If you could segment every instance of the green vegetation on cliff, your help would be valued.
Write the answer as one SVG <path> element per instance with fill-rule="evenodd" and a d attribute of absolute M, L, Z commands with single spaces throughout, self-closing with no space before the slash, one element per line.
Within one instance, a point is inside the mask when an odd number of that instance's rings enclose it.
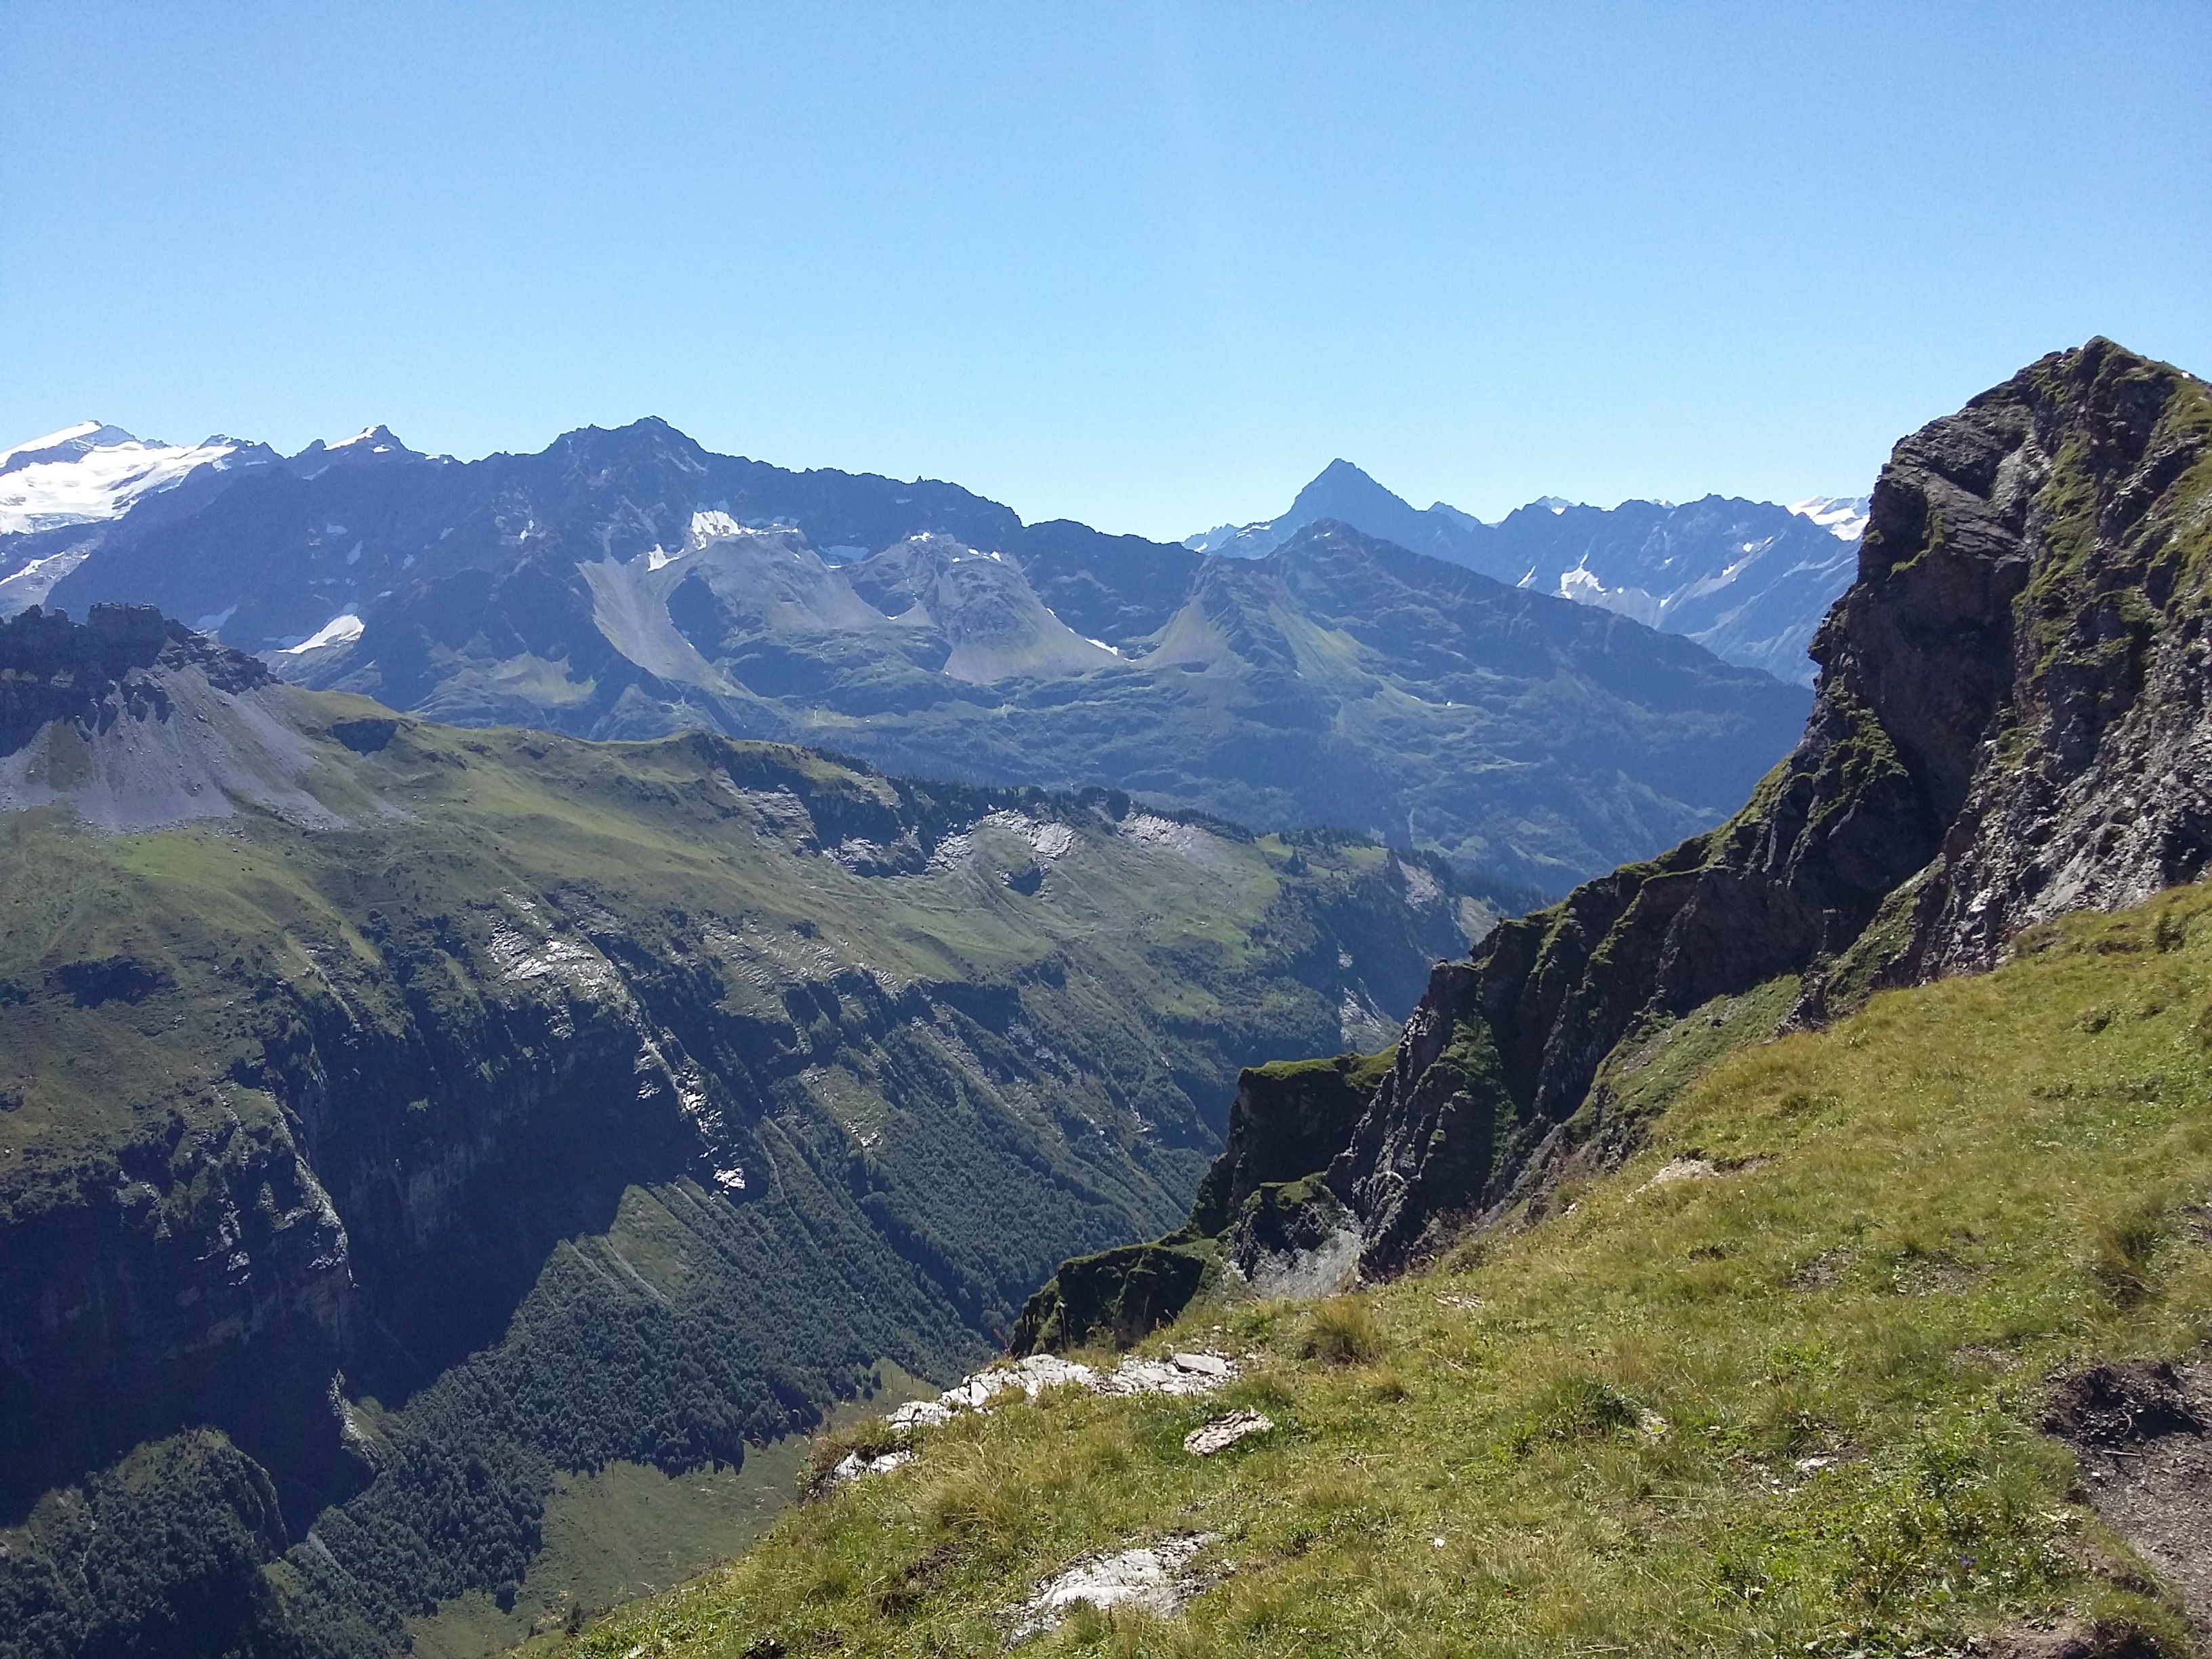
<path fill-rule="evenodd" d="M 1880 994 L 1833 1029 L 1723 1051 L 1718 1006 L 1688 1015 L 1669 1042 L 1647 1037 L 1650 1143 L 1630 1162 L 1427 1270 L 1338 1304 L 1203 1301 L 1156 1343 L 1249 1355 L 1243 1376 L 1214 1400 L 1054 1393 L 924 1432 L 915 1462 L 796 1510 L 730 1568 L 586 1628 L 574 1650 L 593 1659 L 827 1651 L 885 1655 L 990 1651 L 1005 1644 L 1033 1587 L 1081 1559 L 1179 1535 L 1206 1534 L 1182 1614 L 1078 1613 L 1033 1650 L 1137 1654 L 1889 1654 L 1954 1652 L 1972 1636 L 2067 1624 L 2097 1653 L 2193 1651 L 2162 1577 L 2191 1565 L 2138 1556 L 2084 1493 L 2118 1490 L 2081 1476 L 2076 1449 L 2048 1431 L 2066 1378 L 2100 1361 L 2188 1359 L 2212 1337 L 2212 890 L 2192 886 L 2128 914 L 2069 918 L 2031 932 L 1997 973 Z M 1204 1461 L 1182 1451 L 1186 1432 L 1237 1406 L 1266 1413 L 1273 1431 Z"/>
<path fill-rule="evenodd" d="M 1278 838 L 1138 811 L 1123 799 L 908 783 L 808 752 L 700 736 L 614 745 L 400 720 L 362 702 L 263 684 L 233 696 L 167 657 L 88 718 L 11 733 L 0 786 L 35 804 L 0 816 L 0 1654 L 387 1650 L 436 1606 L 473 1593 L 511 1601 L 544 1549 L 546 1506 L 574 1474 L 632 1463 L 676 1474 L 731 1463 L 863 1389 L 883 1360 L 943 1380 L 990 1351 L 1057 1261 L 1174 1224 L 1218 1141 L 1220 1107 L 1241 1065 L 1366 1036 L 1480 920 L 1440 871 L 1343 837 Z M 97 834 L 71 808 L 128 822 L 181 775 L 172 751 L 203 750 L 200 822 Z M 184 1621 L 167 1635 L 102 1588 L 126 1567 Z M 134 1451 L 177 1473 L 173 1509 L 135 1476 Z"/>

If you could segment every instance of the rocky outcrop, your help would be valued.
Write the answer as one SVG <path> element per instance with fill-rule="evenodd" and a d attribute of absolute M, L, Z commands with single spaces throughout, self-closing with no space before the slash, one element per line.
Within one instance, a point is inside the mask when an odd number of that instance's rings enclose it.
<path fill-rule="evenodd" d="M 1226 1269 L 1271 1293 L 1294 1293 L 1309 1279 L 1336 1276 L 1345 1237 L 1358 1239 L 1343 1204 L 1310 1178 L 1343 1150 L 1366 1109 L 1390 1056 L 1343 1054 L 1330 1059 L 1270 1064 L 1241 1072 L 1223 1148 L 1202 1180 L 1186 1227 L 1161 1239 L 1070 1260 L 1027 1303 L 1012 1332 L 1008 1351 L 1017 1356 L 1060 1352 L 1101 1340 L 1125 1348 L 1172 1320 Z"/>
<path fill-rule="evenodd" d="M 1363 1273 L 1389 1274 L 1526 1195 L 1568 1149 L 1628 1129 L 1601 1073 L 1610 1057 L 1708 1004 L 1785 978 L 1798 987 L 1788 1024 L 1816 1024 L 1856 1007 L 1873 989 L 1993 967 L 2020 930 L 2073 908 L 2125 907 L 2202 873 L 2212 854 L 2212 642 L 2206 631 L 2212 563 L 2212 386 L 2101 340 L 2048 357 L 1899 443 L 1875 485 L 1856 578 L 1815 636 L 1818 691 L 1802 739 L 1728 823 L 1577 888 L 1559 903 L 1492 929 L 1470 961 L 1439 964 L 1382 1075 L 1340 1139 L 1319 1133 L 1298 1084 L 1278 1078 L 1265 1096 L 1241 1094 L 1229 1146 L 1202 1187 L 1191 1232 L 1216 1236 L 1267 1182 L 1312 1205 L 1290 1182 L 1318 1172 L 1358 1225 Z M 1324 1221 L 1308 1212 L 1283 1236 L 1310 1239 Z"/>
<path fill-rule="evenodd" d="M 1173 1319 L 1197 1295 L 1212 1264 L 1207 1254 L 1173 1240 L 1131 1245 L 1063 1262 L 1054 1277 L 1027 1302 L 1009 1340 L 1009 1352 L 1018 1356 L 1054 1352 L 1101 1339 L 1127 1348 Z"/>
<path fill-rule="evenodd" d="M 125 713 L 166 706 L 167 693 L 149 670 L 195 665 L 222 690 L 236 692 L 273 682 L 275 677 L 258 660 L 215 643 L 164 617 L 155 606 L 95 605 L 83 623 L 72 623 L 64 611 L 47 612 L 34 605 L 0 625 L 0 756 L 12 755 L 52 721 L 70 721 L 103 732 Z"/>
<path fill-rule="evenodd" d="M 1822 671 L 1804 738 L 1729 824 L 1577 889 L 1559 905 L 1497 928 L 1470 964 L 1440 971 L 1407 1030 L 1396 1061 L 1328 1179 L 1360 1218 L 1368 1273 L 1401 1268 L 1451 1227 L 1506 1205 L 1554 1147 L 1598 1127 L 1607 1103 L 1591 1088 L 1607 1054 L 1630 1035 L 1785 974 L 1803 976 L 1796 1021 L 1814 1024 L 1854 1006 L 1872 988 L 1991 967 L 2020 929 L 2074 908 L 2125 906 L 2201 872 L 2212 852 L 2212 738 L 2204 718 L 2212 645 L 2205 637 L 2207 560 L 2212 560 L 2212 387 L 2099 339 L 2049 357 L 1900 443 L 1876 483 L 1856 580 L 1824 623 L 1813 647 Z"/>

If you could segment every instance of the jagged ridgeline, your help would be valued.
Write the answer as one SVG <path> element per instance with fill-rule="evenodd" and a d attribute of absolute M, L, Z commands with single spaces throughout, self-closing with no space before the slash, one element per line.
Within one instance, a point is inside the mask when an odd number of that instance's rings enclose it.
<path fill-rule="evenodd" d="M 1875 483 L 1857 579 L 1828 616 L 1812 647 L 1821 671 L 1804 737 L 1727 824 L 1577 889 L 1559 904 L 1499 926 L 1470 960 L 1441 965 L 1394 1051 L 1367 1062 L 1266 1068 L 1243 1077 L 1225 1152 L 1189 1224 L 1146 1255 L 1073 1265 L 1030 1305 L 1023 1340 L 1051 1345 L 1140 1328 L 1183 1304 L 1146 1289 L 1126 1307 L 1118 1263 L 1141 1263 L 1144 1285 L 1198 1284 L 1201 1272 L 1163 1267 L 1164 1252 L 1212 1271 L 1231 1261 L 1249 1273 L 1395 1273 L 1529 1194 L 1571 1159 L 1601 1158 L 1715 1052 L 1856 1009 L 1873 989 L 1991 968 L 2019 931 L 2074 909 L 2125 908 L 2203 872 L 2212 845 L 2212 387 L 2098 339 L 2051 356 L 1900 442 Z"/>
<path fill-rule="evenodd" d="M 1807 693 L 1636 622 L 1511 583 L 1393 546 L 1336 523 L 1309 523 L 1261 560 L 1223 559 L 1062 521 L 1035 524 L 952 484 L 779 467 L 710 453 L 659 421 L 568 434 L 541 453 L 462 463 L 413 453 L 386 431 L 291 459 L 240 449 L 112 520 L 0 537 L 0 617 L 35 600 L 82 612 L 100 601 L 149 603 L 266 660 L 293 684 L 359 694 L 451 725 L 527 725 L 591 738 L 640 739 L 701 727 L 736 738 L 835 746 L 892 772 L 994 785 L 1107 786 L 1254 826 L 1350 826 L 1553 894 L 1719 822 L 1793 738 Z M 1776 507 L 1764 527 L 1706 522 L 1680 550 L 1688 565 L 1806 562 L 1772 518 L 1827 544 L 1814 562 L 1833 562 L 1842 543 Z M 1798 654 L 1732 601 L 1733 621 Z M 1559 534 L 1596 533 L 1570 514 Z"/>
<path fill-rule="evenodd" d="M 1238 1067 L 1273 1054 L 1387 1040 L 1430 967 L 1492 918 L 1443 866 L 1337 836 L 1268 836 L 1133 808 L 1125 797 L 917 784 L 811 752 L 702 734 L 607 745 L 513 730 L 461 731 L 276 683 L 261 665 L 144 610 L 102 608 L 83 623 L 34 610 L 0 627 L 0 1653 L 386 1652 L 432 1605 L 470 1589 L 510 1590 L 539 1552 L 545 1499 L 559 1471 L 730 1463 L 868 1386 L 881 1360 L 945 1378 L 994 1346 L 1054 1261 L 1171 1224 L 1198 1183 Z"/>

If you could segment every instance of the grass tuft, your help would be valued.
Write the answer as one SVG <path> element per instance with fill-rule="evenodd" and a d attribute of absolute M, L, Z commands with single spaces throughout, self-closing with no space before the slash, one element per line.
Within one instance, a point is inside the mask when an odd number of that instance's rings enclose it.
<path fill-rule="evenodd" d="M 1340 1295 L 1318 1303 L 1308 1317 L 1299 1348 L 1301 1356 L 1333 1365 L 1371 1364 L 1382 1358 L 1386 1346 L 1382 1330 L 1366 1299 L 1356 1295 Z"/>

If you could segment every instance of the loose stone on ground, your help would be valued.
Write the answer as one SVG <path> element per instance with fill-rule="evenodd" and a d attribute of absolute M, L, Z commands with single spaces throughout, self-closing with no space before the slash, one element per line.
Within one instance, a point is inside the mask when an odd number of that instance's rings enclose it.
<path fill-rule="evenodd" d="M 1183 1441 L 1184 1451 L 1196 1456 L 1209 1456 L 1252 1436 L 1266 1432 L 1274 1427 L 1271 1419 L 1258 1412 L 1239 1409 L 1214 1419 L 1189 1433 Z"/>
<path fill-rule="evenodd" d="M 1016 1644 L 1056 1628 L 1079 1602 L 1103 1611 L 1119 1606 L 1133 1606 L 1161 1616 L 1173 1616 L 1199 1586 L 1195 1577 L 1182 1571 L 1200 1550 L 1219 1536 L 1210 1533 L 1173 1539 L 1082 1561 L 1043 1583 L 1024 1605 L 1011 1640 Z"/>

